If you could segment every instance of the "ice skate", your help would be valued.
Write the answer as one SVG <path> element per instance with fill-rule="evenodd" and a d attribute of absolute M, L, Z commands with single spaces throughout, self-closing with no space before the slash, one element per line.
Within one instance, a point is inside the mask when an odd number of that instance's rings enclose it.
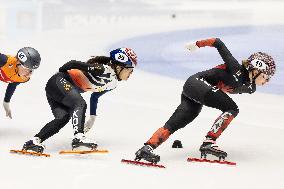
<path fill-rule="evenodd" d="M 42 143 L 41 145 L 41 141 L 38 137 L 34 137 L 33 139 L 26 142 L 25 143 L 23 146 L 22 150 L 25 151 L 32 151 L 38 153 L 43 153 L 43 152 L 45 148 L 45 147 Z"/>
<path fill-rule="evenodd" d="M 82 150 L 87 148 L 89 150 L 94 150 L 98 147 L 97 146 L 96 142 L 89 139 L 85 137 L 86 136 L 82 133 L 78 133 L 78 135 L 77 133 L 72 141 L 72 150 Z"/>
<path fill-rule="evenodd" d="M 219 158 L 219 160 L 225 160 L 226 156 L 227 158 L 227 153 L 221 150 L 218 146 L 215 141 L 210 139 L 206 139 L 200 147 L 200 149 L 199 149 L 201 153 L 201 158 L 205 158 L 206 160 L 207 154 L 210 154 Z"/>
<path fill-rule="evenodd" d="M 135 153 L 136 156 L 135 161 L 141 161 L 139 160 L 143 159 L 147 161 L 155 164 L 159 162 L 160 161 L 160 157 L 159 155 L 155 155 L 153 152 L 153 148 L 149 145 L 145 145 Z"/>

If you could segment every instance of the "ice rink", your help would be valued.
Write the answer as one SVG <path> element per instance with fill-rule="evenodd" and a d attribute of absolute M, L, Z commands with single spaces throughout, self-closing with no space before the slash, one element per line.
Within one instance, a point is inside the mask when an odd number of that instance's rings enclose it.
<path fill-rule="evenodd" d="M 132 188 L 138 189 L 153 188 L 221 188 L 256 188 L 260 189 L 284 187 L 283 174 L 284 165 L 283 160 L 284 126 L 282 118 L 284 101 L 283 76 L 284 43 L 283 39 L 284 25 L 283 3 L 279 0 L 268 1 L 217 0 L 213 1 L 179 0 L 175 1 L 125 0 L 91 1 L 83 0 L 79 3 L 73 0 L 37 1 L 12 1 L 0 0 L 0 53 L 14 55 L 22 46 L 31 46 L 39 50 L 42 58 L 42 63 L 39 69 L 35 71 L 30 82 L 19 85 L 11 101 L 12 119 L 5 117 L 4 109 L 0 107 L 0 188 L 18 189 L 35 188 L 47 189 L 68 188 Z M 228 160 L 238 162 L 236 167 L 224 165 L 186 162 L 187 156 L 199 157 L 199 147 L 213 122 L 222 113 L 217 110 L 204 107 L 199 117 L 185 128 L 176 132 L 154 152 L 161 156 L 161 163 L 168 168 L 162 169 L 133 166 L 120 163 L 121 158 L 133 159 L 134 154 L 153 133 L 166 122 L 179 103 L 182 87 L 187 77 L 196 72 L 208 69 L 223 62 L 215 48 L 204 48 L 191 54 L 184 49 L 184 43 L 210 37 L 218 37 L 222 39 L 235 57 L 240 61 L 256 51 L 264 51 L 269 53 L 275 58 L 277 65 L 277 72 L 269 85 L 257 89 L 256 94 L 230 95 L 239 106 L 240 112 L 217 142 L 221 148 L 228 152 Z M 107 149 L 111 152 L 106 155 L 58 155 L 59 150 L 69 149 L 73 135 L 71 122 L 56 135 L 45 142 L 46 147 L 45 152 L 51 154 L 50 158 L 14 155 L 9 153 L 9 149 L 20 149 L 25 141 L 31 138 L 53 117 L 45 96 L 44 88 L 47 80 L 56 72 L 61 65 L 72 59 L 86 61 L 91 55 L 108 55 L 109 49 L 125 46 L 133 48 L 138 55 L 139 65 L 127 82 L 121 82 L 116 89 L 100 98 L 98 110 L 98 118 L 88 136 L 95 139 L 101 149 Z M 181 140 L 184 148 L 180 149 L 171 149 L 174 140 Z M 1 94 L 3 100 L 7 84 L 0 82 Z M 89 103 L 90 93 L 85 93 L 84 98 Z"/>

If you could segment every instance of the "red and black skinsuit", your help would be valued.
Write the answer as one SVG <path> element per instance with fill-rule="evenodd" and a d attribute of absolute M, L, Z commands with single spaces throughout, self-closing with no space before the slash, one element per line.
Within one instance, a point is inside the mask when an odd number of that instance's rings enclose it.
<path fill-rule="evenodd" d="M 255 83 L 250 82 L 249 74 L 245 67 L 239 63 L 232 55 L 223 42 L 217 38 L 213 38 L 211 39 L 197 41 L 196 44 L 199 47 L 204 47 L 208 46 L 217 48 L 218 51 L 225 63 L 208 70 L 197 73 L 188 78 L 184 85 L 181 97 L 181 103 L 163 127 L 159 128 L 145 144 L 152 146 L 155 149 L 163 142 L 168 139 L 169 136 L 179 129 L 184 127 L 195 119 L 199 114 L 203 105 L 221 110 L 222 114 L 216 119 L 210 131 L 207 133 L 206 138 L 216 140 L 227 127 L 232 120 L 238 115 L 239 111 L 237 104 L 225 93 L 237 94 L 246 93 L 254 93 L 256 89 Z"/>

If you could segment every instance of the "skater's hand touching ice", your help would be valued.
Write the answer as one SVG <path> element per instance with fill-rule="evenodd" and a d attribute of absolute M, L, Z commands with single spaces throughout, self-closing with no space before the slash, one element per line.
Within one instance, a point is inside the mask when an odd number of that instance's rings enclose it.
<path fill-rule="evenodd" d="M 84 133 L 86 133 L 93 127 L 96 117 L 95 115 L 90 115 L 90 116 L 89 120 L 85 123 L 84 128 Z"/>
<path fill-rule="evenodd" d="M 9 117 L 11 120 L 12 118 L 12 116 L 10 107 L 9 102 L 5 102 L 4 100 L 3 104 L 4 110 L 5 108 L 6 116 Z"/>

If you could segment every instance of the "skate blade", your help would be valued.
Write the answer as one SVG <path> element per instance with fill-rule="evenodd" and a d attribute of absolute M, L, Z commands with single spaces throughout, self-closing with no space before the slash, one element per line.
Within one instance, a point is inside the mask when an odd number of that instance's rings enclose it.
<path fill-rule="evenodd" d="M 98 150 L 99 149 L 93 150 L 81 150 L 75 149 L 77 150 L 65 150 L 59 151 L 59 154 L 103 154 L 108 153 L 108 150 L 102 150 L 104 149 Z"/>
<path fill-rule="evenodd" d="M 130 164 L 132 165 L 136 165 L 150 167 L 165 168 L 166 168 L 164 165 L 156 164 L 148 162 L 144 162 L 132 160 L 122 159 L 121 162 L 124 163 Z"/>
<path fill-rule="evenodd" d="M 19 154 L 26 155 L 39 156 L 50 157 L 50 154 L 46 154 L 37 152 L 22 150 L 10 150 L 10 153 Z"/>
<path fill-rule="evenodd" d="M 227 156 L 228 155 L 223 155 L 212 152 L 205 152 L 201 151 L 201 159 L 207 159 L 208 154 L 209 155 L 219 158 L 219 161 L 225 161 L 225 160 Z"/>
<path fill-rule="evenodd" d="M 235 166 L 236 164 L 237 163 L 223 160 L 219 161 L 221 160 L 211 160 L 203 158 L 192 158 L 190 157 L 186 160 L 189 162 L 200 162 L 213 163 L 222 164 L 231 165 Z"/>
<path fill-rule="evenodd" d="M 72 148 L 72 151 L 91 151 L 96 150 L 96 148 L 92 148 L 84 146 L 78 146 L 80 147 Z"/>

